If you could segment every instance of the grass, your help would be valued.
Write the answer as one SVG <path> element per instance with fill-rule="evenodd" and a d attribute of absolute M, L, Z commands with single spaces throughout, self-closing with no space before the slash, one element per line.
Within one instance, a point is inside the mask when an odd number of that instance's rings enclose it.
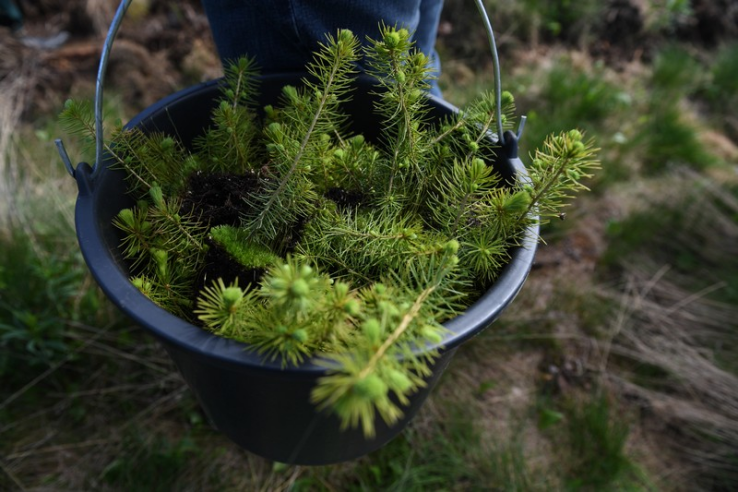
<path fill-rule="evenodd" d="M 734 82 L 738 76 L 738 43 L 733 42 L 721 47 L 713 64 L 710 70 L 711 79 L 708 84 L 708 91 L 710 95 L 710 100 L 714 104 L 713 108 L 721 113 L 725 113 L 726 107 L 722 104 L 726 101 L 734 101 L 738 95 L 738 90 L 735 85 Z"/>
<path fill-rule="evenodd" d="M 738 42 L 733 41 L 721 47 L 715 56 L 713 62 L 708 68 L 709 78 L 701 89 L 704 99 L 708 102 L 712 118 L 713 124 L 730 135 L 734 140 L 738 134 L 738 119 L 732 110 L 738 102 L 738 91 L 734 82 L 738 76 Z"/>
<path fill-rule="evenodd" d="M 517 422 L 509 435 L 497 442 L 482 439 L 485 433 L 479 420 L 464 402 L 448 400 L 435 401 L 444 406 L 442 420 L 414 425 L 400 437 L 381 450 L 369 456 L 362 466 L 354 470 L 356 482 L 349 482 L 345 489 L 366 491 L 374 490 L 413 491 L 434 490 L 546 490 L 546 480 L 551 478 L 534 473 L 523 443 L 526 421 L 510 417 Z M 434 429 L 424 428 L 428 423 L 434 425 Z"/>
<path fill-rule="evenodd" d="M 165 436 L 158 436 L 149 430 L 140 429 L 131 432 L 124 437 L 121 450 L 117 457 L 105 467 L 100 476 L 101 482 L 123 490 L 130 490 L 165 491 L 186 486 L 188 477 L 187 469 L 190 458 L 201 452 L 193 440 L 186 436 L 178 439 L 172 439 Z"/>
<path fill-rule="evenodd" d="M 589 0 L 578 2 L 567 0 L 559 2 L 550 2 L 538 0 L 524 0 L 523 4 L 528 15 L 536 18 L 535 25 L 541 29 L 545 37 L 562 40 L 574 44 L 583 44 L 590 40 L 592 30 L 596 25 L 602 14 L 603 7 L 600 2 Z"/>
<path fill-rule="evenodd" d="M 531 148 L 558 125 L 565 127 L 578 127 L 585 131 L 592 133 L 622 105 L 627 105 L 627 97 L 618 91 L 616 87 L 604 80 L 601 74 L 595 72 L 591 74 L 580 70 L 576 70 L 571 61 L 562 58 L 551 71 L 547 73 L 545 82 L 538 97 L 547 102 L 542 105 L 537 105 L 535 110 L 531 109 L 528 116 L 532 127 L 537 129 L 537 133 L 529 134 L 529 144 Z M 546 115 L 545 119 L 541 117 L 541 113 Z"/>
<path fill-rule="evenodd" d="M 72 181 L 54 159 L 52 142 L 39 140 L 36 132 L 26 129 L 21 132 L 14 131 L 12 146 L 6 146 L 2 171 L 2 184 L 11 200 L 0 213 L 0 220 L 5 226 L 0 234 L 0 282 L 4 292 L 0 301 L 0 374 L 10 383 L 2 389 L 11 391 L 15 377 L 22 377 L 60 362 L 79 344 L 69 336 L 71 325 L 101 326 L 112 322 L 115 316 L 102 295 L 96 289 L 77 248 L 72 219 L 74 189 Z"/>
<path fill-rule="evenodd" d="M 738 484 L 735 463 L 736 435 L 733 423 L 738 402 L 734 401 L 738 385 L 738 367 L 735 362 L 737 336 L 735 287 L 738 270 L 734 248 L 738 234 L 735 191 L 703 175 L 685 170 L 661 179 L 661 194 L 648 193 L 633 205 L 638 211 L 609 229 L 612 239 L 603 260 L 623 283 L 622 308 L 618 323 L 620 335 L 613 345 L 615 377 L 625 388 L 624 393 L 646 401 L 653 422 L 667 423 L 675 431 L 668 433 L 667 446 L 677 451 L 694 471 L 692 480 L 710 490 L 717 480 L 729 489 Z"/>
<path fill-rule="evenodd" d="M 661 49 L 657 54 L 653 67 L 650 83 L 654 90 L 660 95 L 680 98 L 685 95 L 693 93 L 700 82 L 700 64 L 688 51 L 685 47 L 675 44 L 670 44 Z M 659 98 L 656 104 L 669 104 L 669 98 Z"/>
<path fill-rule="evenodd" d="M 63 335 L 68 322 L 80 322 L 85 313 L 96 312 L 102 300 L 91 290 L 79 289 L 85 284 L 84 265 L 77 257 L 67 261 L 47 257 L 48 251 L 39 251 L 40 242 L 37 238 L 34 242 L 16 232 L 0 244 L 3 265 L 0 280 L 7 293 L 0 301 L 0 345 L 2 352 L 0 359 L 0 376 L 9 377 L 14 373 L 25 372 L 53 364 L 64 358 L 72 348 L 69 340 Z M 11 290 L 10 285 L 17 285 L 18 279 L 24 279 L 23 288 Z"/>
<path fill-rule="evenodd" d="M 632 459 L 627 456 L 625 447 L 629 432 L 629 426 L 621 417 L 615 418 L 616 413 L 611 403 L 606 396 L 600 395 L 582 403 L 576 403 L 568 408 L 566 433 L 569 441 L 571 456 L 565 487 L 570 490 L 638 490 L 642 488 L 636 479 L 637 469 Z"/>
<path fill-rule="evenodd" d="M 738 234 L 738 222 L 737 217 L 738 193 L 708 178 L 684 170 L 679 174 L 661 180 L 668 182 L 672 189 L 665 191 L 665 195 L 653 195 L 644 197 L 647 205 L 641 210 L 620 221 L 611 221 L 608 225 L 609 245 L 602 258 L 603 264 L 611 266 L 628 262 L 630 258 L 647 256 L 654 251 L 659 251 L 659 259 L 684 278 L 689 285 L 697 291 L 713 285 L 721 286 L 713 296 L 716 301 L 735 304 L 738 300 L 738 265 L 734 239 Z"/>
<path fill-rule="evenodd" d="M 650 79 L 652 97 L 647 104 L 639 139 L 644 148 L 644 171 L 653 174 L 658 173 L 675 165 L 687 165 L 697 169 L 702 169 L 718 163 L 718 159 L 713 156 L 702 142 L 694 124 L 685 119 L 684 100 L 693 94 L 703 82 L 698 75 L 702 70 L 699 63 L 683 48 L 675 45 L 670 45 L 658 52 Z"/>
<path fill-rule="evenodd" d="M 665 33 L 673 36 L 676 29 L 681 25 L 689 22 L 693 12 L 691 4 L 688 0 L 653 0 L 646 5 L 646 30 L 653 33 Z"/>

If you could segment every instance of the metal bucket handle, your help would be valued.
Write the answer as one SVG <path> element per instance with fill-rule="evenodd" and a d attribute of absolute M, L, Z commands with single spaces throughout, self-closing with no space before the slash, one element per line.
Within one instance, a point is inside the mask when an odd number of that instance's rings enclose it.
<path fill-rule="evenodd" d="M 104 139 L 102 107 L 103 99 L 103 84 L 108 62 L 109 54 L 121 23 L 132 0 L 121 0 L 111 24 L 103 46 L 96 82 L 95 105 L 94 113 L 95 119 L 96 147 L 95 163 L 90 178 L 94 178 L 99 170 L 102 160 Z M 502 125 L 501 102 L 500 65 L 494 34 L 489 17 L 482 0 L 474 0 L 481 16 L 488 36 L 491 51 L 493 56 L 494 74 L 495 104 L 497 127 L 497 140 L 505 147 L 505 135 Z M 61 158 L 69 174 L 74 178 L 76 173 L 68 154 L 61 139 L 56 139 L 55 143 Z M 525 123 L 526 117 L 522 115 L 515 139 L 520 139 Z M 511 144 L 516 145 L 517 141 Z"/>

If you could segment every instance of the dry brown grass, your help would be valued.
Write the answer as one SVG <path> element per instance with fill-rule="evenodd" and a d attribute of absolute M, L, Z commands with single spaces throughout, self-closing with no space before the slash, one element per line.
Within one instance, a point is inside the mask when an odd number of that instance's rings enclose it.
<path fill-rule="evenodd" d="M 91 20 L 93 24 L 95 32 L 99 35 L 104 35 L 107 31 L 115 12 L 115 10 L 119 3 L 115 0 L 86 0 L 84 6 L 84 10 Z"/>
<path fill-rule="evenodd" d="M 191 394 L 163 350 L 133 327 L 123 328 L 135 337 L 136 343 L 120 345 L 120 327 L 93 327 L 77 326 L 81 333 L 89 333 L 84 342 L 68 357 L 41 374 L 0 404 L 4 410 L 14 410 L 16 415 L 29 409 L 25 415 L 0 426 L 0 439 L 5 440 L 4 454 L 0 459 L 5 473 L 21 491 L 44 477 L 54 477 L 54 482 L 71 490 L 110 490 L 110 484 L 104 479 L 105 471 L 117 458 L 131 459 L 130 436 L 144 436 L 141 446 L 163 436 L 172 442 L 177 442 L 190 432 L 190 426 L 183 417 L 182 407 L 193 407 Z M 195 485 L 215 472 L 203 469 L 212 463 L 207 459 L 194 469 L 184 471 L 182 479 Z M 219 447 L 228 446 L 219 435 L 206 436 L 197 444 L 213 453 Z M 60 382 L 71 379 L 76 390 L 59 387 Z M 45 405 L 39 408 L 31 402 L 42 395 Z M 219 464 L 224 460 L 222 454 L 214 463 Z M 100 367 L 100 371 L 88 371 L 93 367 Z"/>
<path fill-rule="evenodd" d="M 7 235 L 15 232 L 34 239 L 38 234 L 49 236 L 57 233 L 61 244 L 65 238 L 74 236 L 73 207 L 76 187 L 73 180 L 66 172 L 56 152 L 50 135 L 41 139 L 26 122 L 22 121 L 28 98 L 32 96 L 33 86 L 37 81 L 32 67 L 23 64 L 0 81 L 0 197 L 0 234 Z M 46 254 L 31 241 L 31 245 L 39 256 Z"/>
<path fill-rule="evenodd" d="M 3 199 L 0 203 L 0 230 L 9 231 L 10 222 L 17 213 L 12 199 L 20 181 L 19 170 L 16 164 L 18 157 L 16 147 L 20 118 L 25 106 L 26 87 L 30 78 L 29 74 L 22 70 L 15 72 L 8 73 L 4 78 L 0 78 L 0 193 Z"/>
<path fill-rule="evenodd" d="M 607 292 L 622 306 L 611 327 L 612 345 L 605 347 L 619 362 L 605 367 L 609 379 L 625 398 L 636 402 L 642 409 L 643 425 L 655 432 L 661 442 L 669 444 L 680 462 L 690 470 L 688 490 L 698 486 L 708 489 L 717 485 L 716 477 L 723 477 L 725 484 L 737 482 L 738 470 L 734 454 L 738 444 L 738 375 L 724 367 L 738 343 L 738 306 L 715 301 L 711 297 L 726 287 L 717 271 L 738 255 L 738 224 L 735 220 L 738 202 L 719 182 L 690 171 L 680 170 L 667 179 L 670 186 L 661 196 L 653 193 L 641 195 L 654 207 L 678 207 L 683 214 L 683 225 L 661 240 L 698 256 L 698 263 L 691 272 L 674 267 L 657 247 L 647 255 L 641 254 L 622 262 L 623 289 Z M 650 379 L 637 376 L 638 366 L 658 368 L 661 374 Z M 644 204 L 634 203 L 632 207 L 640 210 Z"/>
<path fill-rule="evenodd" d="M 738 469 L 731 461 L 731 455 L 738 444 L 738 376 L 721 368 L 714 354 L 714 348 L 724 343 L 736 343 L 735 320 L 738 315 L 738 308 L 709 301 L 704 296 L 721 285 L 715 285 L 696 293 L 688 291 L 661 277 L 662 269 L 655 276 L 650 274 L 656 265 L 641 263 L 627 272 L 631 292 L 623 295 L 623 301 L 629 306 L 624 316 L 619 334 L 612 348 L 612 353 L 635 362 L 661 368 L 669 377 L 659 377 L 654 386 L 633 384 L 626 375 L 613 368 L 609 373 L 609 377 L 627 398 L 637 398 L 648 416 L 648 424 L 654 427 L 698 473 L 728 472 L 735 478 Z"/>

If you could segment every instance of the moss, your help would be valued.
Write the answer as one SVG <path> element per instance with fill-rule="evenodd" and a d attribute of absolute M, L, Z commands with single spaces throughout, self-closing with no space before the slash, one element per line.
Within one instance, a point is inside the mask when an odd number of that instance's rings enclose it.
<path fill-rule="evenodd" d="M 261 268 L 267 268 L 282 261 L 280 257 L 265 247 L 248 241 L 248 235 L 245 230 L 231 226 L 219 226 L 211 229 L 210 234 L 214 242 L 221 247 L 235 260 L 243 266 L 250 269 Z"/>

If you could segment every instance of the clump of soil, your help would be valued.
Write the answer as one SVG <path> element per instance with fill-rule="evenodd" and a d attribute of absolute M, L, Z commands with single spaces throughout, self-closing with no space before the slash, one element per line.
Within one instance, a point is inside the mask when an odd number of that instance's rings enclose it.
<path fill-rule="evenodd" d="M 258 175 L 251 173 L 240 174 L 228 173 L 208 173 L 199 170 L 189 177 L 181 209 L 183 213 L 197 217 L 201 223 L 214 227 L 222 225 L 236 226 L 240 224 L 241 216 L 251 209 L 247 201 L 248 196 L 256 191 L 259 185 Z M 236 261 L 219 245 L 215 241 L 207 239 L 208 248 L 201 271 L 194 283 L 193 290 L 195 297 L 193 305 L 196 305 L 196 299 L 204 288 L 211 285 L 214 280 L 220 278 L 228 285 L 237 281 L 243 287 L 257 285 L 267 270 L 260 268 L 247 268 Z"/>
<path fill-rule="evenodd" d="M 193 290 L 195 298 L 193 304 L 196 305 L 196 301 L 203 289 L 212 285 L 213 281 L 220 278 L 227 286 L 237 281 L 239 286 L 243 288 L 252 288 L 258 285 L 266 271 L 264 268 L 247 268 L 236 261 L 214 241 L 208 240 L 208 250 L 205 257 L 203 268 L 194 283 Z"/>
<path fill-rule="evenodd" d="M 181 209 L 184 214 L 195 216 L 203 224 L 213 227 L 222 225 L 240 226 L 242 216 L 253 211 L 247 198 L 259 189 L 259 177 L 256 172 L 248 172 L 243 174 L 225 173 L 208 173 L 198 170 L 189 177 Z M 247 268 L 234 259 L 215 241 L 208 239 L 208 248 L 202 269 L 192 288 L 196 296 L 214 280 L 220 278 L 228 285 L 237 281 L 241 287 L 256 286 L 267 271 L 262 268 Z M 325 193 L 325 198 L 333 201 L 341 208 L 358 208 L 362 206 L 365 196 L 361 193 L 333 187 Z M 291 252 L 296 248 L 308 218 L 303 218 L 280 241 L 276 248 L 281 251 Z"/>
<path fill-rule="evenodd" d="M 258 177 L 252 173 L 243 174 L 221 173 L 205 173 L 199 170 L 190 176 L 182 207 L 183 212 L 199 217 L 200 221 L 214 227 L 220 225 L 228 225 L 235 226 L 239 225 L 241 216 L 250 210 L 247 200 L 248 196 L 257 190 L 259 184 Z"/>
<path fill-rule="evenodd" d="M 359 192 L 346 190 L 341 188 L 332 188 L 325 193 L 325 198 L 329 199 L 336 203 L 341 208 L 357 208 L 361 206 L 365 198 L 363 194 Z"/>

